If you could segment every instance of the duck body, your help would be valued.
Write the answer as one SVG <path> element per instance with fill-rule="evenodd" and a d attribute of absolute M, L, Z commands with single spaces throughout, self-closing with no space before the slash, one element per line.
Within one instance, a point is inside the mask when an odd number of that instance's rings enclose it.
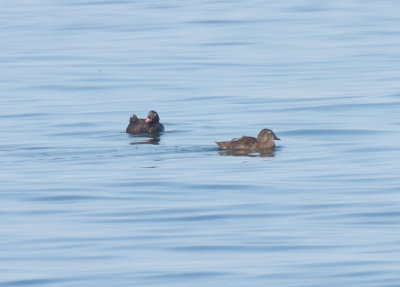
<path fill-rule="evenodd" d="M 257 138 L 254 137 L 244 136 L 238 139 L 237 138 L 227 141 L 216 142 L 219 148 L 226 150 L 236 150 L 257 151 L 264 150 L 274 148 L 275 144 L 274 140 L 280 140 L 273 132 L 272 130 L 268 129 L 263 129 L 259 134 Z"/>
<path fill-rule="evenodd" d="M 134 134 L 151 133 L 158 133 L 164 131 L 164 126 L 159 121 L 159 116 L 157 112 L 153 111 L 149 111 L 148 115 L 146 119 L 140 119 L 134 114 L 130 117 L 130 121 L 129 124 L 126 129 L 126 133 Z"/>

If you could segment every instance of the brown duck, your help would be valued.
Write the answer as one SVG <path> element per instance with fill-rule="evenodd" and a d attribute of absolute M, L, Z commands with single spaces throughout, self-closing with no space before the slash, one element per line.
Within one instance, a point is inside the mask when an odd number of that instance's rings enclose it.
<path fill-rule="evenodd" d="M 230 141 L 216 142 L 221 149 L 239 150 L 256 151 L 264 150 L 273 148 L 275 145 L 274 140 L 280 140 L 274 133 L 271 129 L 262 129 L 256 138 L 252 137 L 244 136 L 238 139 L 233 139 Z"/>
<path fill-rule="evenodd" d="M 164 131 L 164 127 L 159 121 L 160 119 L 158 113 L 155 111 L 151 110 L 151 112 L 150 110 L 146 119 L 139 119 L 134 113 L 130 118 L 130 122 L 126 129 L 126 133 L 136 134 L 147 133 L 158 133 Z"/>

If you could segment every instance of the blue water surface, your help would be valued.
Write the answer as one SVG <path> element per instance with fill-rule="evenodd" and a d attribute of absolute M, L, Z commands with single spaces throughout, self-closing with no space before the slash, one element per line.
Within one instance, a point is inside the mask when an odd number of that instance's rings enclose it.
<path fill-rule="evenodd" d="M 224 1 L 134 1 L 80 0 L 36 1 L 20 0 L 0 3 L 0 282 L 0 286 L 299 286 L 360 286 L 392 287 L 400 285 L 400 48 L 400 5 L 398 1 L 311 1 Z M 247 135 L 254 136 L 263 128 L 271 128 L 281 140 L 273 153 L 234 154 L 219 151 L 214 142 Z M 132 112 L 143 118 L 150 109 L 157 110 L 167 130 L 155 141 L 126 134 L 125 130 Z"/>

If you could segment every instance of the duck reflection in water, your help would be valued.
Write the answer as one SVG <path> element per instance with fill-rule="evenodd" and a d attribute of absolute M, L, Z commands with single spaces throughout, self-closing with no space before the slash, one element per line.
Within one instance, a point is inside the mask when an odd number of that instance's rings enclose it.
<path fill-rule="evenodd" d="M 269 148 L 271 149 L 256 152 L 252 151 L 240 150 L 228 150 L 220 151 L 219 154 L 221 156 L 234 156 L 253 157 L 274 157 L 275 155 L 275 148 Z"/>
<path fill-rule="evenodd" d="M 143 134 L 145 135 L 136 135 L 131 137 L 135 138 L 139 138 L 142 139 L 142 140 L 130 142 L 130 146 L 131 145 L 147 144 L 158 145 L 161 139 L 160 140 L 160 135 L 157 134 L 153 135 L 148 135 Z"/>

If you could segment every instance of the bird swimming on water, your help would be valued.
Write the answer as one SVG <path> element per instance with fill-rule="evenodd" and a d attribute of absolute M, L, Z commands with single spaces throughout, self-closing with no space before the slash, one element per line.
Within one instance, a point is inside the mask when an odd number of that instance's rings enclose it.
<path fill-rule="evenodd" d="M 160 120 L 159 116 L 157 112 L 153 110 L 152 110 L 148 112 L 148 115 L 146 119 L 139 119 L 134 113 L 130 118 L 130 122 L 126 129 L 126 133 L 134 134 L 149 133 L 158 133 L 164 131 L 164 126 L 158 121 Z"/>
<path fill-rule="evenodd" d="M 229 141 L 216 142 L 221 149 L 236 150 L 257 151 L 274 148 L 275 144 L 274 140 L 280 140 L 274 133 L 271 129 L 262 129 L 256 138 L 247 136 L 240 137 L 239 139 L 235 138 Z"/>

